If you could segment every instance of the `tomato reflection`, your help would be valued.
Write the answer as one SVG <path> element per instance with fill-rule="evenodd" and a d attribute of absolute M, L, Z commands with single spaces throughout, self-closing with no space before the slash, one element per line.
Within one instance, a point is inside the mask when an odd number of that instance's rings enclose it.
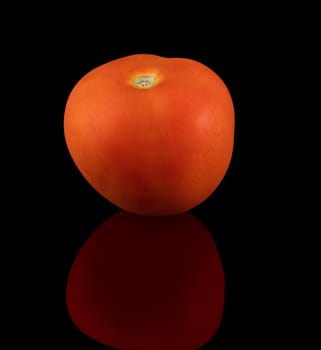
<path fill-rule="evenodd" d="M 93 339 L 106 345 L 121 349 L 144 350 L 196 350 L 216 334 L 221 321 L 224 301 L 224 274 L 219 254 L 215 244 L 208 231 L 194 216 L 189 213 L 164 217 L 144 217 L 120 211 L 103 222 L 91 235 L 80 250 L 70 271 L 67 287 L 67 306 L 71 319 L 82 332 Z"/>

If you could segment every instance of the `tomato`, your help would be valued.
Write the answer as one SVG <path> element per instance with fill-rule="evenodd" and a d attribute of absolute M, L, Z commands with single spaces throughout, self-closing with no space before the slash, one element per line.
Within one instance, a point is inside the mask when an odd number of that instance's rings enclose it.
<path fill-rule="evenodd" d="M 198 205 L 210 196 L 221 182 L 227 171 L 232 157 L 234 138 L 234 111 L 232 98 L 227 87 L 223 81 L 212 69 L 197 61 L 186 58 L 167 58 L 150 54 L 135 54 L 113 60 L 95 68 L 83 76 L 73 88 L 67 100 L 64 117 L 64 129 L 66 144 L 74 162 L 87 181 L 106 199 L 126 211 L 143 215 L 167 215 L 185 212 Z"/>

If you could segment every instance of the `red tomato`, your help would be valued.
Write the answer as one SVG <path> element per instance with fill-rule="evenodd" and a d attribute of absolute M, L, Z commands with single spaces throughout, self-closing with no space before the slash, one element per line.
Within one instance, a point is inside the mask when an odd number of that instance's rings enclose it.
<path fill-rule="evenodd" d="M 187 58 L 166 58 L 149 54 L 136 54 L 110 61 L 94 69 L 81 78 L 71 92 L 66 104 L 64 123 L 65 140 L 71 155 L 79 170 L 91 185 L 103 196 L 118 207 L 130 212 L 143 215 L 167 215 L 185 212 L 198 205 L 210 196 L 220 183 L 228 169 L 232 155 L 234 138 L 234 110 L 231 96 L 225 84 L 218 75 L 202 63 Z"/>

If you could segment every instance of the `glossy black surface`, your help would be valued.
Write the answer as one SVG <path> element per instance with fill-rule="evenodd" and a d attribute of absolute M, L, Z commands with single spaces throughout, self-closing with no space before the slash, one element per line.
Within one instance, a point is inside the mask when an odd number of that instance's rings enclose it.
<path fill-rule="evenodd" d="M 224 349 L 235 348 L 235 343 L 246 347 L 253 343 L 253 334 L 266 333 L 257 320 L 268 310 L 269 301 L 266 297 L 266 289 L 271 287 L 264 284 L 268 266 L 267 256 L 271 238 L 275 237 L 275 232 L 269 232 L 268 217 L 274 215 L 272 206 L 268 215 L 262 205 L 262 199 L 269 191 L 269 184 L 261 179 L 265 172 L 259 147 L 262 143 L 263 127 L 260 120 L 267 112 L 261 105 L 263 98 L 258 83 L 267 77 L 268 72 L 258 66 L 253 71 L 253 65 L 263 53 L 252 49 L 251 44 L 237 47 L 235 41 L 228 45 L 209 45 L 198 48 L 192 45 L 167 47 L 141 45 L 113 46 L 101 41 L 95 42 L 85 37 L 83 42 L 78 43 L 54 41 L 31 53 L 26 62 L 30 67 L 24 71 L 23 87 L 27 92 L 25 105 L 28 112 L 21 126 L 22 134 L 26 125 L 28 132 L 24 137 L 29 140 L 28 147 L 20 146 L 25 159 L 20 172 L 26 174 L 19 184 L 24 187 L 23 196 L 17 202 L 20 207 L 26 208 L 21 219 L 29 229 L 22 234 L 24 225 L 19 225 L 18 236 L 22 243 L 17 249 L 17 253 L 23 258 L 16 272 L 17 276 L 28 276 L 25 281 L 19 282 L 18 298 L 21 305 L 16 309 L 24 310 L 21 322 L 31 328 L 27 336 L 45 348 L 47 344 L 74 349 L 107 349 L 106 347 L 88 338 L 75 328 L 67 312 L 65 301 L 67 279 L 72 264 L 79 250 L 90 235 L 98 226 L 119 209 L 99 195 L 83 178 L 72 161 L 65 144 L 63 132 L 63 117 L 66 100 L 75 83 L 88 71 L 112 59 L 135 53 L 152 53 L 170 57 L 185 57 L 197 60 L 209 66 L 223 79 L 230 91 L 235 107 L 235 143 L 232 161 L 224 179 L 215 192 L 205 201 L 190 211 L 207 229 L 215 241 L 222 260 L 226 282 L 226 292 L 223 319 L 219 330 L 213 339 L 201 349 Z"/>

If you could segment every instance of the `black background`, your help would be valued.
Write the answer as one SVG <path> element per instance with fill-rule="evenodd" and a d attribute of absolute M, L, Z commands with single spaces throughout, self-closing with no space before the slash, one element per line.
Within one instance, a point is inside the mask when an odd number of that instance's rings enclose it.
<path fill-rule="evenodd" d="M 283 100 L 289 54 L 285 54 L 292 39 L 290 31 L 275 33 L 265 29 L 258 17 L 249 27 L 233 26 L 227 17 L 226 27 L 212 28 L 210 22 L 206 28 L 197 31 L 186 24 L 166 33 L 146 33 L 143 29 L 134 33 L 129 29 L 122 33 L 116 28 L 102 25 L 97 32 L 81 21 L 76 25 L 62 30 L 57 20 L 46 24 L 47 17 L 43 16 L 38 25 L 19 32 L 19 40 L 11 39 L 7 57 L 11 68 L 7 72 L 11 84 L 6 86 L 13 96 L 13 101 L 9 101 L 14 132 L 11 141 L 16 146 L 7 169 L 18 169 L 13 172 L 6 171 L 13 184 L 8 206 L 13 209 L 14 216 L 10 217 L 9 234 L 12 241 L 8 289 L 14 300 L 10 305 L 10 327 L 16 330 L 11 339 L 13 345 L 22 338 L 26 343 L 47 348 L 54 346 L 79 349 L 108 349 L 85 336 L 75 328 L 68 315 L 65 304 L 65 291 L 69 270 L 81 246 L 97 226 L 119 209 L 104 199 L 85 181 L 70 158 L 63 136 L 63 118 L 65 105 L 71 89 L 84 74 L 101 64 L 116 58 L 135 53 L 151 53 L 169 57 L 183 57 L 195 59 L 209 66 L 223 79 L 230 91 L 235 106 L 235 143 L 232 161 L 224 180 L 210 198 L 191 211 L 207 228 L 215 240 L 223 262 L 226 281 L 225 309 L 221 326 L 217 334 L 203 349 L 230 349 L 238 346 L 258 349 L 263 344 L 274 343 L 284 330 L 282 322 L 285 306 L 289 301 L 282 288 L 289 275 L 286 265 L 280 263 L 285 253 L 284 244 L 289 234 L 282 220 L 284 216 L 283 205 L 289 186 L 283 171 L 289 161 L 288 145 L 280 152 L 279 143 L 282 133 Z"/>

